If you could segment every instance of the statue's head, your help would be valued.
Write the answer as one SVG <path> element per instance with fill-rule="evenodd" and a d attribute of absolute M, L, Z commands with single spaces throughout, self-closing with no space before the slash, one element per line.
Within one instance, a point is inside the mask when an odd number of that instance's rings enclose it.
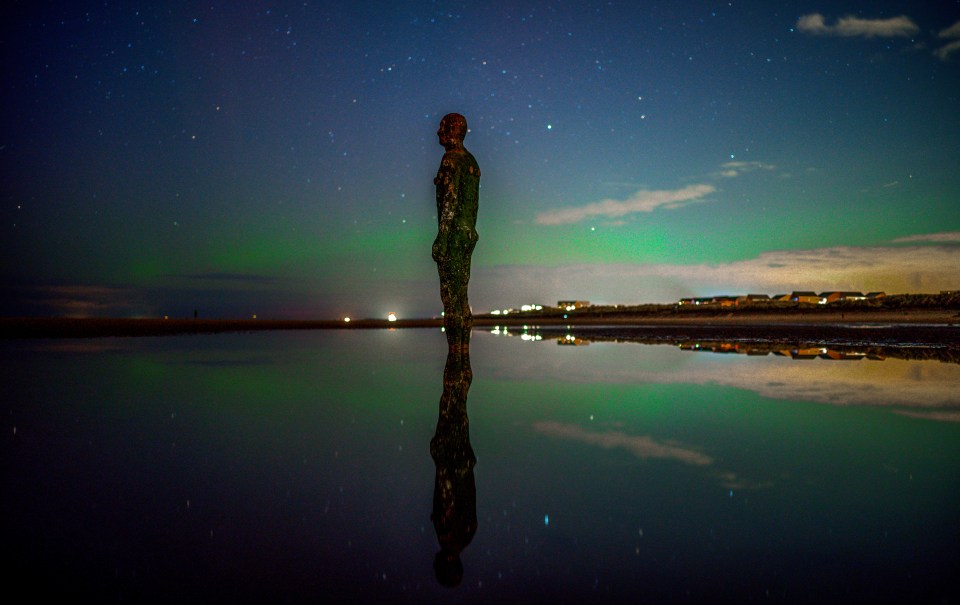
<path fill-rule="evenodd" d="M 454 149 L 461 147 L 467 132 L 467 125 L 466 118 L 460 114 L 456 113 L 450 113 L 442 118 L 437 134 L 441 145 L 447 150 Z"/>

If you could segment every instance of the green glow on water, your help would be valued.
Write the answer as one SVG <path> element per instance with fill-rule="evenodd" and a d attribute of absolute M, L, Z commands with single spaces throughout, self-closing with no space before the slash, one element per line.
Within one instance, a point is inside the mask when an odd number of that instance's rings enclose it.
<path fill-rule="evenodd" d="M 952 366 L 911 362 L 810 362 L 677 351 L 672 348 L 621 344 L 571 348 L 477 334 L 473 341 L 473 384 L 469 392 L 470 440 L 475 453 L 477 535 L 462 556 L 471 579 L 492 587 L 507 568 L 542 589 L 573 591 L 598 577 L 626 592 L 638 582 L 665 595 L 694 568 L 706 571 L 709 590 L 732 591 L 759 578 L 784 590 L 831 591 L 836 581 L 864 572 L 870 585 L 913 595 L 916 577 L 942 587 L 955 569 L 960 425 L 898 415 L 904 406 L 852 405 L 781 396 L 807 384 L 841 393 L 859 371 L 869 380 L 878 372 L 871 398 L 879 405 L 907 384 L 911 398 L 930 407 L 955 383 Z M 234 551 L 258 561 L 280 543 L 325 568 L 342 564 L 353 586 L 370 564 L 392 577 L 412 578 L 430 587 L 437 543 L 430 519 L 435 470 L 429 447 L 437 422 L 445 348 L 443 336 L 437 331 L 346 332 L 243 334 L 89 342 L 64 350 L 5 351 L 17 465 L 8 472 L 10 531 L 45 540 L 51 521 L 124 537 L 117 544 L 134 544 L 178 561 L 201 555 L 221 559 Z M 152 542 L 141 533 L 149 517 L 193 550 Z M 100 512 L 65 504 L 92 501 Z M 769 375 L 779 377 L 779 386 L 768 392 Z"/>

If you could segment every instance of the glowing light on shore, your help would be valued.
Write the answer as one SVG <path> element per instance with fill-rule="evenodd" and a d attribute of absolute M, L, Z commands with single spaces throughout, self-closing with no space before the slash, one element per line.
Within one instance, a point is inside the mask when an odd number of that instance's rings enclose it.
<path fill-rule="evenodd" d="M 387 320 L 391 322 L 393 322 L 397 321 L 397 316 L 395 312 L 389 312 L 387 316 Z"/>
<path fill-rule="evenodd" d="M 344 317 L 343 320 L 345 323 L 349 323 L 351 320 L 352 319 L 348 316 L 349 317 Z"/>

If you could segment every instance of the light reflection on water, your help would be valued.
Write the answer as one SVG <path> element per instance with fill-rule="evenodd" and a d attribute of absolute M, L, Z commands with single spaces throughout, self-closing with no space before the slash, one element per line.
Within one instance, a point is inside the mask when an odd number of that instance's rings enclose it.
<path fill-rule="evenodd" d="M 16 562 L 12 577 L 38 578 L 33 594 L 65 590 L 124 600 L 317 600 L 455 602 L 582 600 L 700 601 L 721 598 L 799 602 L 950 600 L 960 595 L 955 572 L 960 564 L 960 424 L 906 416 L 910 414 L 950 420 L 957 409 L 958 365 L 897 359 L 845 361 L 704 353 L 663 346 L 603 343 L 575 347 L 474 334 L 468 441 L 475 453 L 475 529 L 466 528 L 459 585 L 449 589 L 437 583 L 437 488 L 442 468 L 430 457 L 430 442 L 437 435 L 446 346 L 438 331 L 402 331 L 288 333 L 1 344 L 4 388 L 3 555 Z"/>
<path fill-rule="evenodd" d="M 553 338 L 525 332 L 514 333 L 521 341 L 541 343 L 543 347 L 551 345 L 582 346 L 593 345 L 594 351 L 580 354 L 575 362 L 550 366 L 550 378 L 558 381 L 620 383 L 711 384 L 750 390 L 767 398 L 841 405 L 890 407 L 899 413 L 940 420 L 960 422 L 960 396 L 957 392 L 960 381 L 960 364 L 931 360 L 906 360 L 881 355 L 883 348 L 875 346 L 872 350 L 827 346 L 757 345 L 731 342 L 687 343 L 677 346 L 598 342 L 568 334 Z M 507 376 L 516 367 L 504 365 L 494 371 Z M 497 329 L 493 334 L 502 336 L 508 334 Z"/>

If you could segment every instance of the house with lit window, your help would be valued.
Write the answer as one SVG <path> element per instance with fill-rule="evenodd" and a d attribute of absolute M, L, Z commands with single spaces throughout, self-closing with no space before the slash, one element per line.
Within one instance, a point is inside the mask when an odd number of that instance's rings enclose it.
<path fill-rule="evenodd" d="M 824 298 L 826 303 L 845 301 L 865 300 L 866 296 L 860 292 L 830 292 L 828 293 L 822 293 L 820 297 Z"/>
<path fill-rule="evenodd" d="M 817 293 L 810 291 L 794 291 L 790 296 L 790 300 L 793 302 L 813 304 L 822 304 L 822 299 Z"/>
<path fill-rule="evenodd" d="M 823 303 L 826 304 L 844 301 L 865 300 L 866 296 L 860 292 L 852 292 L 833 291 L 829 292 L 824 292 L 820 294 Z"/>

